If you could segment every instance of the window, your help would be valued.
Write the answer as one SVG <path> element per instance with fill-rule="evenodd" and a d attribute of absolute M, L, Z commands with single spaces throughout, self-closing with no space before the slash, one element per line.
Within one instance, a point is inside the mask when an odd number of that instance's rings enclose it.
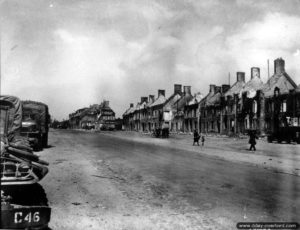
<path fill-rule="evenodd" d="M 274 90 L 274 96 L 278 96 L 280 94 L 280 90 L 277 86 Z"/>
<path fill-rule="evenodd" d="M 282 100 L 284 101 L 281 103 L 281 110 L 279 111 L 283 112 L 286 112 L 287 111 L 287 107 L 286 100 Z"/>
<path fill-rule="evenodd" d="M 253 106 L 252 111 L 253 113 L 257 113 L 257 102 L 255 99 L 253 102 Z"/>

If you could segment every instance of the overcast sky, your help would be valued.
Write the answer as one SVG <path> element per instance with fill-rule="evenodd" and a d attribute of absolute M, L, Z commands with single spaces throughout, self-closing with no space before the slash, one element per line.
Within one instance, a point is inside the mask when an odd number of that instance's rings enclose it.
<path fill-rule="evenodd" d="M 278 56 L 286 60 L 286 72 L 293 78 L 297 85 L 300 83 L 300 0 L 155 0 L 1 0 L 1 94 L 15 95 L 23 99 L 42 101 L 49 105 L 51 115 L 57 119 L 68 118 L 68 114 L 78 109 L 95 103 L 99 103 L 104 99 L 109 100 L 112 108 L 120 117 L 130 104 L 139 101 L 141 96 L 156 95 L 158 89 L 165 89 L 167 97 L 173 93 L 173 84 L 192 85 L 192 93 L 200 92 L 207 95 L 209 84 L 228 84 L 228 73 L 231 73 L 231 83 L 235 82 L 237 70 L 246 72 L 246 80 L 250 79 L 250 68 L 256 66 L 261 68 L 261 78 L 265 82 L 267 78 L 267 60 L 270 59 L 270 69 L 273 74 L 273 62 Z"/>

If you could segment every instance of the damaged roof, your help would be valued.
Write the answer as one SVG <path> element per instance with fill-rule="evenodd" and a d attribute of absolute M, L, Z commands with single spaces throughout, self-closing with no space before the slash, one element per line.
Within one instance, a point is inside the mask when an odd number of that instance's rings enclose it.
<path fill-rule="evenodd" d="M 191 94 L 187 94 L 177 100 L 175 104 L 172 105 L 173 109 L 176 108 L 176 109 L 183 110 L 184 108 L 188 103 L 189 102 L 193 99 L 193 97 Z"/>
<path fill-rule="evenodd" d="M 171 110 L 175 103 L 181 98 L 180 94 L 176 93 L 177 94 L 174 94 L 168 98 L 165 102 L 164 109 L 164 110 L 168 111 L 166 110 Z"/>
<path fill-rule="evenodd" d="M 219 91 L 213 95 L 206 100 L 206 105 L 211 106 L 209 105 L 214 105 L 218 103 L 220 103 L 221 99 L 221 92 Z"/>
<path fill-rule="evenodd" d="M 164 104 L 166 100 L 165 96 L 161 95 L 149 106 L 152 107 L 159 105 Z"/>
<path fill-rule="evenodd" d="M 203 98 L 202 99 L 200 102 L 200 106 L 204 106 L 208 104 L 207 103 L 211 97 L 213 97 L 214 94 L 216 94 L 212 91 L 211 91 Z"/>
<path fill-rule="evenodd" d="M 251 91 L 256 90 L 254 91 L 262 89 L 264 83 L 263 82 L 259 77 L 253 77 L 252 79 L 247 82 L 244 86 L 241 91 L 242 93 L 244 92 Z"/>
<path fill-rule="evenodd" d="M 193 105 L 198 103 L 203 99 L 203 95 L 199 92 L 196 94 L 195 94 L 191 101 L 187 104 L 189 105 Z"/>
<path fill-rule="evenodd" d="M 225 93 L 225 97 L 229 96 L 233 96 L 235 94 L 239 94 L 241 90 L 242 90 L 245 85 L 245 82 L 243 81 L 239 81 L 235 82 L 229 90 Z"/>
<path fill-rule="evenodd" d="M 262 89 L 266 97 L 274 95 L 274 91 L 276 87 L 279 88 L 281 94 L 288 93 L 289 93 L 290 90 L 298 88 L 297 87 L 297 85 L 295 83 L 289 76 L 285 71 L 284 73 L 280 74 L 275 74 L 263 85 Z"/>

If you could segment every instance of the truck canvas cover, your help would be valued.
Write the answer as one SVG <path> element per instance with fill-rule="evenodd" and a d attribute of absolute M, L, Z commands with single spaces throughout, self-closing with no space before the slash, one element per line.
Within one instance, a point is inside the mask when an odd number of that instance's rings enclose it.
<path fill-rule="evenodd" d="M 7 106 L 9 109 L 9 119 L 8 132 L 8 136 L 14 136 L 15 134 L 19 134 L 20 132 L 22 121 L 22 104 L 21 102 L 17 97 L 5 95 L 1 95 L 0 98 L 0 104 L 3 106 Z"/>

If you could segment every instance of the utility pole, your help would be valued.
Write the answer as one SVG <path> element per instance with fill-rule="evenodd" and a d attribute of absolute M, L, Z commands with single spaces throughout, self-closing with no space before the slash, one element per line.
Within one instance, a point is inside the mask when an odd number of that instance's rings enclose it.
<path fill-rule="evenodd" d="M 267 60 L 268 70 L 268 81 L 270 77 L 269 66 L 269 59 Z"/>

